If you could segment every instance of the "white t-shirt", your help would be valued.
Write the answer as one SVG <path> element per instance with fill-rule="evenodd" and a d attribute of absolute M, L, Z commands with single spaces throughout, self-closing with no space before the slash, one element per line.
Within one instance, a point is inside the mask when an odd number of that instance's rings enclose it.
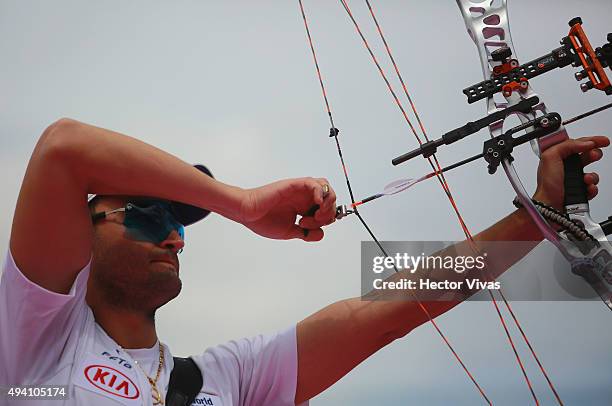
<path fill-rule="evenodd" d="M 148 349 L 124 350 L 96 323 L 92 311 L 85 301 L 85 297 L 90 263 L 79 273 L 69 293 L 65 295 L 49 291 L 28 280 L 17 267 L 9 249 L 0 281 L 0 388 L 15 385 L 68 385 L 68 400 L 45 402 L 40 400 L 12 401 L 7 397 L 0 399 L 0 405 L 11 404 L 25 406 L 47 404 L 66 405 L 153 405 L 150 383 L 134 361 L 135 359 L 151 378 L 155 376 L 159 360 L 159 343 Z M 204 385 L 192 405 L 234 406 L 269 406 L 294 405 L 297 376 L 297 354 L 296 329 L 293 327 L 277 334 L 233 341 L 206 350 L 203 354 L 192 357 L 202 372 Z M 165 354 L 165 363 L 158 382 L 158 387 L 164 400 L 173 363 L 169 348 L 162 343 Z"/>

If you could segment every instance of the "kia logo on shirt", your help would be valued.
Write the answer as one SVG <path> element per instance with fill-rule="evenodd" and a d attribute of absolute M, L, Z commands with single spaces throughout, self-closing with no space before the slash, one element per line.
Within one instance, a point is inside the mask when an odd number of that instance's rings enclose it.
<path fill-rule="evenodd" d="M 89 382 L 98 388 L 108 393 L 127 399 L 134 399 L 138 398 L 139 394 L 138 388 L 131 379 L 121 372 L 111 367 L 100 365 L 90 365 L 84 369 L 85 376 Z"/>

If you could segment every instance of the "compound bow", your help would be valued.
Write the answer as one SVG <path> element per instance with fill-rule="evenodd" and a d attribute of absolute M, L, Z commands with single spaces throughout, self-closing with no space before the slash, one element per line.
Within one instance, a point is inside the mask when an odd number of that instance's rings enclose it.
<path fill-rule="evenodd" d="M 468 0 L 457 0 L 470 35 L 478 49 L 485 81 L 464 90 L 470 104 L 486 98 L 489 115 L 514 106 L 527 98 L 537 97 L 528 80 L 557 68 L 561 68 L 572 65 L 583 69 L 575 75 L 578 80 L 588 79 L 580 86 L 585 93 L 594 87 L 612 96 L 612 86 L 603 68 L 612 65 L 612 34 L 608 34 L 608 43 L 594 51 L 582 27 L 582 20 L 576 17 L 569 22 L 570 32 L 561 42 L 561 46 L 544 56 L 522 65 L 515 59 L 510 59 L 511 55 L 516 55 L 510 32 L 507 11 L 507 0 L 496 6 L 494 1 L 476 2 Z M 500 159 L 505 172 L 521 203 L 526 209 L 543 234 L 563 255 L 571 264 L 573 272 L 583 277 L 599 295 L 606 305 L 612 310 L 612 246 L 606 236 L 611 233 L 610 219 L 600 224 L 592 219 L 584 183 L 582 164 L 578 155 L 570 156 L 565 162 L 565 211 L 567 218 L 559 219 L 567 229 L 559 234 L 544 217 L 528 195 L 512 163 L 512 156 L 508 153 Z M 549 134 L 534 138 L 531 142 L 534 151 L 538 156 L 547 148 L 569 137 L 565 127 L 561 125 Z M 548 115 L 547 106 L 542 102 L 532 108 L 531 112 L 514 112 L 523 123 L 530 123 L 539 114 Z M 504 118 L 489 126 L 491 136 L 500 142 L 504 123 Z M 494 94 L 503 93 L 507 103 L 499 103 L 494 100 Z M 585 232 L 571 232 L 572 222 Z"/>
<path fill-rule="evenodd" d="M 487 0 L 483 1 L 457 0 L 470 35 L 477 47 L 485 80 L 463 91 L 470 104 L 486 98 L 488 115 L 447 133 L 437 140 L 429 140 L 418 114 L 369 1 L 365 1 L 426 142 L 422 142 L 353 15 L 346 0 L 340 0 L 409 126 L 421 146 L 393 160 L 394 166 L 420 155 L 427 158 L 434 172 L 417 179 L 404 179 L 391 183 L 380 193 L 356 202 L 352 190 L 338 137 L 339 131 L 335 126 L 318 63 L 302 1 L 298 0 L 300 7 L 331 126 L 329 137 L 334 137 L 352 204 L 337 207 L 337 219 L 354 213 L 384 254 L 388 255 L 358 211 L 358 206 L 386 195 L 398 193 L 423 180 L 437 176 L 456 213 L 468 241 L 474 241 L 459 212 L 443 173 L 482 157 L 489 163 L 489 173 L 495 173 L 500 164 L 517 194 L 517 204 L 525 208 L 546 239 L 553 243 L 571 265 L 573 272 L 583 277 L 593 288 L 608 307 L 612 310 L 612 245 L 605 236 L 612 234 L 612 217 L 601 223 L 594 221 L 590 214 L 581 160 L 577 154 L 565 160 L 565 212 L 561 213 L 549 207 L 538 205 L 530 198 L 522 183 L 514 166 L 512 154 L 514 147 L 529 141 L 538 156 L 547 148 L 568 138 L 564 125 L 611 107 L 611 104 L 563 122 L 559 114 L 550 112 L 532 88 L 529 80 L 554 69 L 572 65 L 583 69 L 575 75 L 577 80 L 589 79 L 581 87 L 584 93 L 594 88 L 612 95 L 612 86 L 603 68 L 612 67 L 612 34 L 608 34 L 608 43 L 594 50 L 583 29 L 580 17 L 570 21 L 570 33 L 561 40 L 561 47 L 542 57 L 523 65 L 515 58 L 511 58 L 515 53 L 509 29 L 506 0 Z M 435 154 L 439 146 L 451 144 L 488 126 L 492 138 L 485 142 L 482 153 L 441 169 Z M 540 368 L 559 404 L 563 403 L 504 295 L 500 290 L 501 298 Z M 416 299 L 419 305 L 488 404 L 492 404 L 424 306 Z M 538 400 L 493 294 L 488 291 L 536 404 Z M 504 132 L 504 120 L 515 114 L 523 124 Z M 496 101 L 494 96 L 500 92 L 506 101 Z M 526 134 L 513 138 L 514 134 L 526 130 Z M 551 223 L 561 226 L 561 231 L 557 231 Z"/>

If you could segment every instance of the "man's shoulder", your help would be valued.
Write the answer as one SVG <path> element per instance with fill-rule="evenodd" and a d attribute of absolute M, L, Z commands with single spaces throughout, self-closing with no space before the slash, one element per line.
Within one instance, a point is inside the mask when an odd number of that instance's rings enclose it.
<path fill-rule="evenodd" d="M 7 368 L 0 368 L 0 381 L 20 383 L 25 381 L 34 382 L 52 375 L 65 366 L 74 362 L 76 349 L 84 339 L 87 323 L 94 324 L 85 300 L 85 295 L 89 266 L 80 274 L 68 294 L 60 294 L 46 289 L 29 280 L 18 268 L 9 250 L 7 250 L 0 279 L 0 343 L 0 365 Z"/>
<path fill-rule="evenodd" d="M 296 330 L 295 325 L 272 334 L 263 334 L 229 341 L 223 344 L 207 348 L 202 354 L 191 356 L 202 372 L 204 383 L 201 393 L 203 398 L 215 400 L 209 396 L 224 393 L 231 393 L 234 399 L 247 400 L 247 404 L 266 404 L 293 405 L 297 376 L 297 353 Z"/>
<path fill-rule="evenodd" d="M 296 326 L 294 325 L 270 334 L 263 334 L 231 340 L 224 343 L 206 348 L 203 353 L 189 356 L 196 361 L 203 361 L 207 360 L 215 362 L 225 361 L 228 358 L 234 359 L 255 356 L 263 351 L 273 353 L 282 348 L 289 348 L 296 347 L 297 343 L 296 336 Z"/>
<path fill-rule="evenodd" d="M 48 306 L 67 301 L 76 296 L 80 293 L 84 294 L 87 287 L 87 282 L 91 265 L 91 261 L 84 267 L 80 270 L 68 293 L 64 294 L 55 292 L 47 289 L 39 285 L 31 280 L 24 274 L 16 263 L 10 248 L 7 248 L 0 272 L 0 285 L 2 295 L 25 293 L 30 296 L 41 296 Z"/>

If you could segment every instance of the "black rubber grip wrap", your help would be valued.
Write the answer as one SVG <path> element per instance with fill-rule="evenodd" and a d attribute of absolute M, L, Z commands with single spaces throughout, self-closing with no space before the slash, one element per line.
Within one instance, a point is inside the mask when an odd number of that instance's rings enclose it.
<path fill-rule="evenodd" d="M 584 182 L 584 176 L 583 165 L 580 157 L 578 154 L 574 154 L 565 159 L 564 164 L 564 177 L 565 199 L 565 206 L 588 203 L 587 190 L 586 185 Z"/>

